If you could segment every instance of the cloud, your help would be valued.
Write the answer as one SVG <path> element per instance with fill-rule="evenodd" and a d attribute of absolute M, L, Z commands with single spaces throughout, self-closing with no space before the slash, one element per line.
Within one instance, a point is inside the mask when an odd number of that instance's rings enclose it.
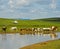
<path fill-rule="evenodd" d="M 15 5 L 18 6 L 28 5 L 29 4 L 29 0 L 16 0 Z"/>
<path fill-rule="evenodd" d="M 11 8 L 21 8 L 21 6 L 28 5 L 30 2 L 30 0 L 9 0 L 8 4 L 10 7 Z"/>
<path fill-rule="evenodd" d="M 39 10 L 35 9 L 31 9 L 30 12 L 33 13 L 37 12 Z"/>
<path fill-rule="evenodd" d="M 59 14 L 60 16 L 60 11 L 53 11 L 54 15 L 58 16 Z"/>
<path fill-rule="evenodd" d="M 49 6 L 51 7 L 49 8 L 56 9 L 56 4 L 50 4 Z"/>
<path fill-rule="evenodd" d="M 13 2 L 13 0 L 9 0 L 9 3 L 12 4 Z"/>
<path fill-rule="evenodd" d="M 14 4 L 13 0 L 9 0 L 8 5 L 11 7 L 9 8 L 13 8 L 14 7 L 13 3 Z"/>
<path fill-rule="evenodd" d="M 13 6 L 17 8 L 19 7 L 20 8 L 22 6 L 28 5 L 27 6 L 31 4 L 33 4 L 37 1 L 40 1 L 38 0 L 9 0 L 8 5 L 9 3 L 12 8 Z"/>
<path fill-rule="evenodd" d="M 36 2 L 36 3 L 42 5 L 46 5 L 50 4 L 51 0 L 47 1 L 49 0 L 39 0 L 37 1 Z"/>
<path fill-rule="evenodd" d="M 5 8 L 5 5 L 0 5 L 0 8 L 3 9 Z"/>
<path fill-rule="evenodd" d="M 56 1 L 54 0 L 52 0 L 50 4 L 49 3 L 50 8 L 55 9 L 56 9 Z"/>

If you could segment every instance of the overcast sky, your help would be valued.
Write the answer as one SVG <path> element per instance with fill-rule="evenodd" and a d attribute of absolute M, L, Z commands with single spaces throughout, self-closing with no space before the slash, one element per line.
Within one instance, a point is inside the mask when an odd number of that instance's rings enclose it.
<path fill-rule="evenodd" d="M 56 17 L 60 17 L 60 0 L 0 0 L 0 18 L 18 18 L 31 19 L 38 19 L 41 18 L 39 19 L 43 18 Z"/>

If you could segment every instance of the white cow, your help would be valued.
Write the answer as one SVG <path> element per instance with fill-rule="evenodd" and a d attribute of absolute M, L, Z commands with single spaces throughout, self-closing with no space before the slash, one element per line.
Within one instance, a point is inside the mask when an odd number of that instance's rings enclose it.
<path fill-rule="evenodd" d="M 11 27 L 11 30 L 17 30 L 17 27 Z"/>
<path fill-rule="evenodd" d="M 44 30 L 51 30 L 51 28 L 41 28 Z"/>
<path fill-rule="evenodd" d="M 40 31 L 42 29 L 38 28 L 37 27 L 37 31 Z"/>
<path fill-rule="evenodd" d="M 53 31 L 57 29 L 57 27 L 55 26 L 50 27 L 52 28 L 42 28 L 42 31 Z"/>

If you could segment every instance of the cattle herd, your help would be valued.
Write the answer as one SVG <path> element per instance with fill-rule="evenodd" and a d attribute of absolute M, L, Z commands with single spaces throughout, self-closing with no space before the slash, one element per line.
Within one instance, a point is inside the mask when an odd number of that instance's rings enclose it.
<path fill-rule="evenodd" d="M 53 26 L 49 28 L 21 28 L 20 30 L 20 34 L 33 34 L 38 33 L 36 34 L 41 33 L 54 33 L 55 30 L 56 32 L 57 28 L 56 26 Z"/>
<path fill-rule="evenodd" d="M 9 28 L 11 29 L 9 30 L 14 31 L 18 30 L 20 34 L 33 34 L 38 33 L 36 34 L 41 33 L 49 33 L 53 32 L 57 30 L 57 27 L 55 26 L 50 27 L 46 28 L 35 28 L 37 27 L 33 28 L 22 28 L 18 29 L 18 28 L 14 26 L 14 27 Z M 4 26 L 2 29 L 4 29 L 2 30 L 6 32 L 7 27 Z"/>

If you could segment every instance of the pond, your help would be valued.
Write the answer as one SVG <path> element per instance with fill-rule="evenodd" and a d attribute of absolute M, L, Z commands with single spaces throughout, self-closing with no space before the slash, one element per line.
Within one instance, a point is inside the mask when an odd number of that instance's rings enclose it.
<path fill-rule="evenodd" d="M 38 34 L 34 35 L 26 35 L 14 34 L 5 34 L 7 35 L 3 34 L 0 34 L 0 49 L 18 49 L 25 46 L 37 43 L 46 41 L 50 40 L 59 39 L 60 37 L 60 33 L 56 33 L 58 36 L 55 38 L 54 39 L 50 37 L 50 34 L 45 34 L 45 36 L 43 35 L 36 35 Z"/>

